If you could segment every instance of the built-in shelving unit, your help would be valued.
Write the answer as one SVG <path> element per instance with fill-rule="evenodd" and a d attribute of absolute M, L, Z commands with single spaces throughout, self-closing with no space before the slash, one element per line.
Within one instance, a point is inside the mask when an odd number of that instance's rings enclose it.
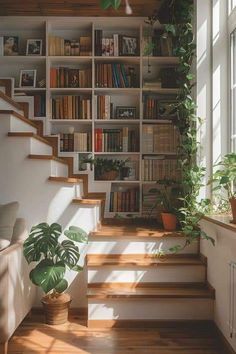
<path fill-rule="evenodd" d="M 88 140 L 86 152 L 85 142 L 83 151 L 61 151 L 61 156 L 74 156 L 74 170 L 89 174 L 90 191 L 107 192 L 106 207 L 106 216 L 111 217 L 118 213 L 124 216 L 128 214 L 141 215 L 146 213 L 145 200 L 145 194 L 150 186 L 155 184 L 155 179 L 150 181 L 151 176 L 145 176 L 144 165 L 151 160 L 156 167 L 152 167 L 152 174 L 161 177 L 156 170 L 159 164 L 154 161 L 162 161 L 168 159 L 176 159 L 177 151 L 169 151 L 148 146 L 148 135 L 151 131 L 159 137 L 158 129 L 166 130 L 162 127 L 172 126 L 172 119 L 167 117 L 163 118 L 157 115 L 151 119 L 146 119 L 144 109 L 144 102 L 147 97 L 162 101 L 175 100 L 178 93 L 178 88 L 162 87 L 161 84 L 146 86 L 147 81 L 156 81 L 162 68 L 174 68 L 178 63 L 178 58 L 171 56 L 143 56 L 143 40 L 146 25 L 143 18 L 78 18 L 50 18 L 36 17 L 26 21 L 22 18 L 9 21 L 5 17 L 0 23 L 0 36 L 19 36 L 19 55 L 13 56 L 0 56 L 0 77 L 15 77 L 15 94 L 21 93 L 27 96 L 35 96 L 44 102 L 40 115 L 44 123 L 45 135 L 59 136 L 58 143 L 60 149 L 60 134 L 82 133 L 86 134 Z M 128 178 L 121 180 L 95 180 L 94 168 L 81 170 L 81 161 L 88 156 L 126 160 L 127 159 L 136 166 L 135 176 L 133 180 Z M 116 34 L 137 39 L 137 51 L 135 55 L 109 56 L 98 56 L 96 49 L 96 34 L 97 30 L 102 30 L 104 37 L 112 38 Z M 129 152 L 123 145 L 119 151 L 96 151 L 96 132 L 100 129 L 108 132 L 112 130 L 123 133 L 125 127 L 128 132 L 134 131 L 137 142 L 135 152 Z M 91 84 L 87 87 L 51 87 L 50 73 L 52 68 L 60 67 L 82 70 L 91 69 Z M 105 70 L 112 68 L 116 65 L 122 65 L 133 72 L 136 79 L 134 87 L 100 87 L 96 81 L 98 68 L 105 64 Z M 64 96 L 79 96 L 78 101 L 87 100 L 84 119 L 73 119 L 65 113 L 65 119 L 61 119 L 52 112 L 52 101 Z M 62 55 L 58 55 L 58 49 L 53 48 L 53 43 L 55 37 L 55 43 L 60 46 L 60 38 L 77 44 L 82 37 L 84 42 L 88 44 L 90 37 L 91 48 L 86 47 L 85 51 L 86 55 L 64 55 L 64 48 L 60 48 Z M 110 96 L 109 101 L 112 105 L 112 113 L 110 119 L 98 119 L 96 112 L 96 96 Z M 20 87 L 20 70 L 37 70 L 36 87 Z M 122 192 L 126 198 L 129 193 L 135 198 L 135 206 L 131 205 L 130 209 L 121 212 L 114 208 L 114 201 L 117 197 L 118 192 L 118 199 Z M 27 39 L 42 39 L 42 56 L 32 56 L 26 55 Z M 136 111 L 135 119 L 116 118 L 116 107 L 135 107 Z M 44 80 L 46 86 L 40 87 L 39 84 Z M 80 112 L 75 111 L 76 115 L 80 118 Z M 55 110 L 61 108 L 55 103 Z M 52 55 L 53 51 L 57 55 Z"/>

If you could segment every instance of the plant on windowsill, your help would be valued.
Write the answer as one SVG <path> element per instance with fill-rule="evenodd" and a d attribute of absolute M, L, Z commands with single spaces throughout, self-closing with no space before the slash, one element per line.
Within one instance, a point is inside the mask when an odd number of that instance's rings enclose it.
<path fill-rule="evenodd" d="M 165 230 L 168 231 L 175 231 L 177 227 L 178 215 L 178 210 L 180 206 L 180 199 L 182 196 L 182 189 L 181 184 L 175 181 L 167 179 L 162 180 L 156 181 L 160 188 L 152 188 L 149 192 L 156 195 L 156 199 L 155 203 L 152 207 L 151 212 L 157 207 L 161 208 L 163 210 L 161 213 L 162 222 Z"/>
<path fill-rule="evenodd" d="M 219 191 L 227 194 L 227 197 L 230 204 L 233 218 L 231 222 L 236 224 L 236 193 L 235 189 L 236 181 L 236 153 L 231 153 L 224 156 L 222 160 L 214 166 L 218 168 L 213 174 L 212 179 L 208 183 L 213 185 L 213 191 Z"/>
<path fill-rule="evenodd" d="M 61 324 L 66 322 L 68 317 L 68 311 L 71 301 L 70 294 L 64 293 L 68 286 L 68 282 L 66 279 L 66 271 L 80 272 L 83 268 L 78 265 L 80 254 L 79 246 L 75 243 L 87 243 L 87 233 L 80 228 L 71 225 L 68 230 L 64 231 L 64 238 L 61 225 L 54 223 L 51 226 L 46 223 L 41 223 L 32 227 L 28 237 L 23 244 L 23 252 L 28 264 L 33 263 L 37 265 L 30 272 L 29 277 L 33 284 L 41 288 L 46 295 L 41 300 L 45 311 L 46 323 L 51 324 Z"/>

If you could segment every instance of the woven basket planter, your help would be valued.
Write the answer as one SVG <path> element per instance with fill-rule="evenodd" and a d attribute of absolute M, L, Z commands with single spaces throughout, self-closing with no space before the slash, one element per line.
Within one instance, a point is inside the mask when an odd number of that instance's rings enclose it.
<path fill-rule="evenodd" d="M 71 301 L 70 295 L 66 294 L 62 294 L 57 297 L 53 297 L 45 296 L 41 301 L 43 305 L 45 313 L 45 322 L 50 325 L 58 325 L 67 322 L 68 318 L 68 312 Z"/>
<path fill-rule="evenodd" d="M 98 178 L 95 179 L 100 180 L 106 180 L 108 181 L 112 180 L 116 180 L 117 176 L 118 178 L 119 172 L 115 170 L 110 170 L 112 171 L 107 171 L 102 174 L 96 177 Z"/>

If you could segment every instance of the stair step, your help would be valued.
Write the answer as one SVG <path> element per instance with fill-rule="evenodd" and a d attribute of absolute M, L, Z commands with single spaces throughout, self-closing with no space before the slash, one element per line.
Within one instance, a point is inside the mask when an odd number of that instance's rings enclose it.
<path fill-rule="evenodd" d="M 106 237 L 110 238 L 115 237 L 143 237 L 156 238 L 171 237 L 175 238 L 184 237 L 183 233 L 179 231 L 168 231 L 162 230 L 156 226 L 150 227 L 130 225 L 115 225 L 113 226 L 103 225 L 99 231 L 92 232 L 91 231 L 90 236 L 95 238 L 98 237 Z"/>
<path fill-rule="evenodd" d="M 69 177 L 68 178 L 64 177 L 57 177 L 51 176 L 47 179 L 49 179 L 49 181 L 54 182 L 63 183 L 72 184 L 76 184 L 83 183 L 83 180 L 81 179 Z"/>
<path fill-rule="evenodd" d="M 13 110 L 0 110 L 0 114 L 8 114 L 12 115 L 31 126 L 35 128 L 36 129 L 37 129 L 37 125 L 33 123 L 33 122 L 26 118 L 22 115 L 21 114 L 16 112 Z"/>
<path fill-rule="evenodd" d="M 0 92 L 0 98 L 7 102 L 9 104 L 16 109 L 20 111 L 22 110 L 21 106 L 11 98 L 5 94 L 1 91 Z"/>
<path fill-rule="evenodd" d="M 51 147 L 53 146 L 47 141 L 47 140 L 40 136 L 36 134 L 29 132 L 9 132 L 8 135 L 10 137 L 25 137 L 37 139 L 37 140 L 46 144 Z"/>
<path fill-rule="evenodd" d="M 149 283 L 149 286 L 131 287 L 121 283 L 114 287 L 109 286 L 105 287 L 105 283 L 102 287 L 94 286 L 89 286 L 87 293 L 87 297 L 90 299 L 95 299 L 99 300 L 104 299 L 118 299 L 122 300 L 129 299 L 143 299 L 162 298 L 166 299 L 175 298 L 188 299 L 186 298 L 209 299 L 214 299 L 215 295 L 214 289 L 206 285 L 202 286 L 192 284 L 192 286 L 185 287 L 181 285 L 176 284 L 175 286 L 159 286 L 156 284 L 152 286 Z"/>
<path fill-rule="evenodd" d="M 87 267 L 110 266 L 124 266 L 122 267 L 133 266 L 145 267 L 156 266 L 163 266 L 184 265 L 188 266 L 193 265 L 201 266 L 206 264 L 206 259 L 203 258 L 196 255 L 171 255 L 160 257 L 153 255 L 132 254 L 118 255 L 96 255 L 87 255 Z"/>
<path fill-rule="evenodd" d="M 76 198 L 71 201 L 75 204 L 84 205 L 99 205 L 104 201 L 101 199 L 87 199 L 83 198 L 83 199 Z"/>
<path fill-rule="evenodd" d="M 32 159 L 45 160 L 51 160 L 61 163 L 65 165 L 67 165 L 67 162 L 53 155 L 35 155 L 32 154 L 28 155 L 28 158 Z"/>

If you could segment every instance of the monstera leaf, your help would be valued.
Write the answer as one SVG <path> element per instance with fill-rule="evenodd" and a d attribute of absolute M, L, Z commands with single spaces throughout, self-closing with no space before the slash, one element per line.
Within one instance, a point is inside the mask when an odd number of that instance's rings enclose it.
<path fill-rule="evenodd" d="M 121 0 L 101 0 L 101 8 L 105 10 L 109 8 L 110 6 L 117 10 L 120 6 L 121 2 Z"/>
<path fill-rule="evenodd" d="M 55 288 L 55 290 L 59 293 L 61 293 L 65 291 L 68 287 L 68 283 L 66 279 L 62 279 L 59 283 Z"/>
<path fill-rule="evenodd" d="M 87 243 L 88 239 L 88 236 L 86 232 L 82 229 L 78 227 L 74 226 L 70 226 L 69 229 L 64 232 L 65 236 L 67 236 L 70 240 L 81 243 Z"/>
<path fill-rule="evenodd" d="M 42 255 L 47 259 L 49 255 L 53 256 L 56 248 L 58 244 L 58 239 L 62 232 L 61 226 L 55 223 L 50 226 L 46 223 L 41 223 L 36 226 L 32 227 L 30 234 L 26 241 L 24 243 L 23 247 L 24 251 L 24 255 L 28 263 L 30 263 L 33 261 L 39 261 Z"/>
<path fill-rule="evenodd" d="M 57 248 L 56 251 L 57 256 L 59 257 L 62 262 L 63 262 L 71 269 L 76 266 L 80 258 L 79 249 L 72 241 L 68 240 L 64 240 Z"/>
<path fill-rule="evenodd" d="M 64 277 L 66 268 L 65 269 L 65 265 L 63 262 L 59 262 L 55 263 L 52 260 L 46 259 L 40 262 L 30 273 L 30 278 L 32 282 L 36 285 L 41 287 L 45 293 L 47 293 L 58 286 L 62 281 Z"/>

